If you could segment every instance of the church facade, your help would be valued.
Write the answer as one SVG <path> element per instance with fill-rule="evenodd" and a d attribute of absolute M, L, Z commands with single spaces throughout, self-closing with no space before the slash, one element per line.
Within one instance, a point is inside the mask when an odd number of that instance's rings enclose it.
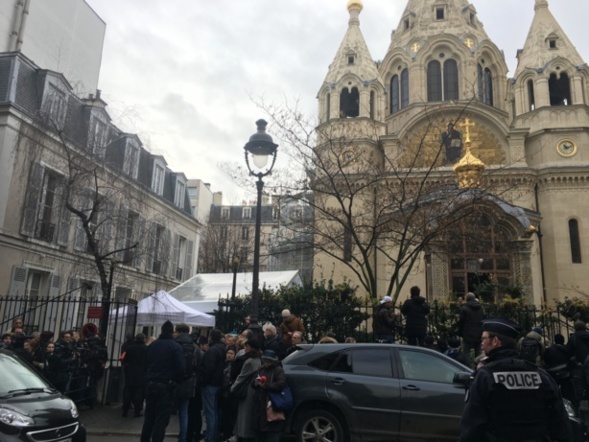
<path fill-rule="evenodd" d="M 375 297 L 390 293 L 395 284 L 403 300 L 412 285 L 420 286 L 429 299 L 456 298 L 471 290 L 498 302 L 506 293 L 524 297 L 526 303 L 540 305 L 588 291 L 589 194 L 589 68 L 550 11 L 548 0 L 535 0 L 535 14 L 522 49 L 518 51 L 518 65 L 511 79 L 502 51 L 489 39 L 473 5 L 466 0 L 409 0 L 383 60 L 375 63 L 362 35 L 360 23 L 362 0 L 349 0 L 347 30 L 318 94 L 319 116 L 317 151 L 319 157 L 332 155 L 342 170 L 354 162 L 354 173 L 387 175 L 385 188 L 407 188 L 409 180 L 420 189 L 437 182 L 438 206 L 445 201 L 455 205 L 456 198 L 477 195 L 476 208 L 434 238 L 427 238 L 428 222 L 424 223 L 419 242 L 414 243 L 419 255 L 407 264 L 398 258 L 399 242 L 381 233 L 371 250 L 351 245 L 335 260 L 332 252 L 318 251 L 314 264 L 315 280 L 335 271 L 354 283 L 365 277 L 363 263 L 370 259 L 374 287 L 365 291 Z M 374 189 L 372 212 L 379 212 L 386 198 Z M 391 273 L 407 267 L 406 275 L 392 282 Z M 336 202 L 326 196 L 326 207 Z M 472 234 L 459 235 L 468 226 Z M 346 232 L 345 224 L 341 243 L 346 243 Z M 440 194 L 440 188 L 453 189 Z M 406 209 L 397 207 L 398 214 Z"/>

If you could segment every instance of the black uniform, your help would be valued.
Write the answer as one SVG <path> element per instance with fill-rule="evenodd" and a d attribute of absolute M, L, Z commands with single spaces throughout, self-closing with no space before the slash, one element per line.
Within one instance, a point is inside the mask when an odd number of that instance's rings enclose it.
<path fill-rule="evenodd" d="M 551 376 L 534 364 L 521 359 L 515 349 L 499 347 L 489 352 L 488 362 L 475 373 L 474 379 L 467 393 L 461 425 L 461 442 L 514 442 L 557 441 L 562 442 L 570 440 L 568 418 L 559 389 Z"/>

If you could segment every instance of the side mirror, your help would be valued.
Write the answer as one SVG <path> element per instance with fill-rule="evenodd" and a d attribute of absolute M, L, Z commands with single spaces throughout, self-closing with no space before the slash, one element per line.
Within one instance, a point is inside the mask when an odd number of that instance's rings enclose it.
<path fill-rule="evenodd" d="M 454 374 L 453 381 L 456 384 L 467 385 L 471 378 L 471 373 L 467 372 L 458 372 Z"/>

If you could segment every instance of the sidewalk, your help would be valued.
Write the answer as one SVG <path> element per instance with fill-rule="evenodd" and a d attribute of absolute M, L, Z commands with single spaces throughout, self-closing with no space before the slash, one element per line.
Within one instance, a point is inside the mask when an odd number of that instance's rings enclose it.
<path fill-rule="evenodd" d="M 140 436 L 143 423 L 143 417 L 132 417 L 134 411 L 130 410 L 129 417 L 122 417 L 121 404 L 114 405 L 99 405 L 92 409 L 85 407 L 80 407 L 80 421 L 86 428 L 88 434 L 102 436 L 112 435 L 127 436 Z M 177 439 L 178 435 L 178 420 L 177 416 L 172 416 L 166 431 L 166 438 L 172 438 Z"/>

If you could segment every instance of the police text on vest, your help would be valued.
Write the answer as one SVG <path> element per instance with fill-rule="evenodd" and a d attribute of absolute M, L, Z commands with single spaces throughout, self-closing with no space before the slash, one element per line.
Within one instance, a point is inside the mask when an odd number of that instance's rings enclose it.
<path fill-rule="evenodd" d="M 507 389 L 514 390 L 527 390 L 538 389 L 542 381 L 539 372 L 494 372 L 493 376 L 496 383 L 504 385 Z"/>

